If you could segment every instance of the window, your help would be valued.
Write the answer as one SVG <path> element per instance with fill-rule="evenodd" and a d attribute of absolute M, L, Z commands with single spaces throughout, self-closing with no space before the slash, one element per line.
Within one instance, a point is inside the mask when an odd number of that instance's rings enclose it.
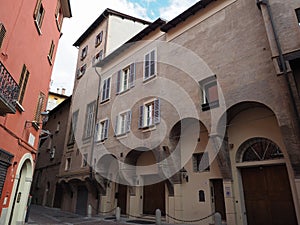
<path fill-rule="evenodd" d="M 45 98 L 45 94 L 41 92 L 40 93 L 38 99 L 36 110 L 35 117 L 34 115 L 34 119 L 38 124 L 40 121 L 41 113 L 43 109 Z"/>
<path fill-rule="evenodd" d="M 141 106 L 140 107 L 139 124 L 139 128 L 147 128 L 151 126 L 153 126 L 160 123 L 160 99 L 155 99 L 157 100 L 152 101 Z"/>
<path fill-rule="evenodd" d="M 103 120 L 97 123 L 96 128 L 96 141 L 103 141 L 108 138 L 109 121 L 109 119 L 104 119 L 106 120 Z"/>
<path fill-rule="evenodd" d="M 24 95 L 25 95 L 26 87 L 28 82 L 29 76 L 29 72 L 24 64 L 23 66 L 19 82 L 20 91 L 19 94 L 18 101 L 21 105 L 23 103 Z"/>
<path fill-rule="evenodd" d="M 200 190 L 199 193 L 199 202 L 205 202 L 205 194 L 204 190 Z"/>
<path fill-rule="evenodd" d="M 82 165 L 80 166 L 85 167 L 87 166 L 87 162 L 88 154 L 86 153 L 82 155 Z"/>
<path fill-rule="evenodd" d="M 86 139 L 91 138 L 93 130 L 94 118 L 96 102 L 95 100 L 87 105 L 86 116 L 85 125 L 84 130 L 83 139 Z"/>
<path fill-rule="evenodd" d="M 58 133 L 60 129 L 60 122 L 58 122 L 57 125 L 55 133 Z"/>
<path fill-rule="evenodd" d="M 55 19 L 58 30 L 60 31 L 61 29 L 63 18 L 62 10 L 60 0 L 57 1 L 57 6 L 55 14 Z"/>
<path fill-rule="evenodd" d="M 85 74 L 87 65 L 85 64 L 79 68 L 77 72 L 77 79 L 78 79 Z"/>
<path fill-rule="evenodd" d="M 109 100 L 110 96 L 110 88 L 111 78 L 108 78 L 103 81 L 102 96 L 102 102 Z"/>
<path fill-rule="evenodd" d="M 156 72 L 156 52 L 157 51 L 153 50 L 151 52 L 145 55 L 144 68 L 144 80 L 146 80 L 154 76 L 155 76 Z"/>
<path fill-rule="evenodd" d="M 75 135 L 77 123 L 79 111 L 78 109 L 77 111 L 73 113 L 71 120 L 71 124 L 69 132 L 68 145 L 70 145 L 74 144 L 75 140 Z"/>
<path fill-rule="evenodd" d="M 50 150 L 49 155 L 50 153 L 50 160 L 53 160 L 55 156 L 56 147 L 55 146 Z"/>
<path fill-rule="evenodd" d="M 298 22 L 298 23 L 300 27 L 300 8 L 299 8 L 295 10 Z"/>
<path fill-rule="evenodd" d="M 202 153 L 197 153 L 193 154 L 193 170 L 194 172 L 198 172 L 209 171 L 210 169 L 209 164 L 209 160 L 208 153 L 206 152 Z"/>
<path fill-rule="evenodd" d="M 99 62 L 99 61 L 103 59 L 103 50 L 99 51 L 93 58 L 93 64 L 95 64 Z"/>
<path fill-rule="evenodd" d="M 101 44 L 103 36 L 103 31 L 102 31 L 96 36 L 95 43 L 95 47 L 99 46 Z"/>
<path fill-rule="evenodd" d="M 4 24 L 0 23 L 0 49 L 1 47 L 5 37 L 6 31 L 5 26 L 4 28 Z"/>
<path fill-rule="evenodd" d="M 34 15 L 33 15 L 36 26 L 38 30 L 39 34 L 41 34 L 41 28 L 45 12 L 45 10 L 42 3 L 42 0 L 38 0 L 34 11 Z"/>
<path fill-rule="evenodd" d="M 122 70 L 118 71 L 117 80 L 117 94 L 121 93 L 125 91 L 134 86 L 135 78 L 135 63 L 132 63 L 131 65 L 127 67 Z"/>
<path fill-rule="evenodd" d="M 88 46 L 86 46 L 82 49 L 81 56 L 81 60 L 85 59 L 87 55 L 88 50 Z"/>
<path fill-rule="evenodd" d="M 116 117 L 115 132 L 116 136 L 121 135 L 123 135 L 129 132 L 130 131 L 131 121 L 131 111 L 126 111 L 128 112 L 121 113 Z"/>
<path fill-rule="evenodd" d="M 216 76 L 212 76 L 212 77 L 207 78 L 204 80 L 199 82 L 202 94 L 202 102 L 203 102 L 202 106 L 202 110 L 205 111 L 215 108 L 219 106 L 218 87 L 217 83 Z"/>
<path fill-rule="evenodd" d="M 48 60 L 50 64 L 51 66 L 52 64 L 53 57 L 55 45 L 53 41 L 52 40 L 49 52 L 47 58 L 48 56 Z"/>
<path fill-rule="evenodd" d="M 71 158 L 67 158 L 66 160 L 65 167 L 65 171 L 68 171 L 70 169 L 71 165 Z"/>

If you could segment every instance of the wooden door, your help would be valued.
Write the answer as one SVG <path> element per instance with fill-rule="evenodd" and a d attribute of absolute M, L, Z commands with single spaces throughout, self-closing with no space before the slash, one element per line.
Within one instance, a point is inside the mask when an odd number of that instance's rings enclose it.
<path fill-rule="evenodd" d="M 156 209 L 160 209 L 162 212 L 163 215 L 165 211 L 165 183 L 163 182 L 161 182 L 156 184 L 144 186 L 143 203 L 143 213 L 146 214 L 151 215 L 155 215 L 155 213 Z"/>
<path fill-rule="evenodd" d="M 287 171 L 285 165 L 279 165 L 277 166 L 269 166 L 250 168 L 246 168 L 241 170 L 243 184 L 245 203 L 248 225 L 264 225 L 268 224 L 273 225 L 297 225 L 294 206 Z"/>
<path fill-rule="evenodd" d="M 214 211 L 220 213 L 222 217 L 222 220 L 226 220 L 226 216 L 225 203 L 224 197 L 223 180 L 221 179 L 214 179 L 212 180 L 211 181 L 211 186 L 212 188 L 211 192 L 213 205 L 214 207 Z"/>
<path fill-rule="evenodd" d="M 76 215 L 77 214 L 86 216 L 87 215 L 87 211 L 88 195 L 88 191 L 86 187 L 84 186 L 78 186 L 77 193 L 76 211 Z"/>
<path fill-rule="evenodd" d="M 119 206 L 121 210 L 121 214 L 126 214 L 127 206 L 127 186 L 120 184 L 118 186 L 117 202 L 118 208 Z"/>

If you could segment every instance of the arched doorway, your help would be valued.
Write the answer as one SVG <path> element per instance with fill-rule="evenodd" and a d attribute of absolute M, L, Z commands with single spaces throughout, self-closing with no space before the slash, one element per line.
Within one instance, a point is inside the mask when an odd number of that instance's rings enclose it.
<path fill-rule="evenodd" d="M 284 158 L 283 154 L 277 145 L 269 139 L 258 137 L 249 139 L 243 143 L 237 151 L 236 162 L 239 164 L 240 168 L 243 190 L 246 211 L 247 223 L 249 225 L 263 225 L 267 224 L 286 225 L 296 225 L 297 223 L 292 195 L 287 170 L 283 158 Z"/>
<path fill-rule="evenodd" d="M 30 188 L 33 174 L 32 158 L 30 154 L 28 154 L 24 156 L 20 162 L 16 176 L 13 194 L 10 203 L 10 205 L 12 205 L 8 223 L 10 225 L 22 223 L 24 222 L 25 216 L 27 210 L 27 206 L 29 195 Z"/>
<path fill-rule="evenodd" d="M 142 208 L 141 214 L 154 215 L 156 209 L 160 209 L 163 212 L 165 212 L 165 200 L 166 202 L 165 193 L 165 183 L 159 174 L 157 155 L 155 155 L 155 150 L 150 150 L 146 148 L 138 148 L 129 152 L 125 159 L 125 164 L 127 165 L 134 166 L 134 170 L 127 172 L 127 178 L 129 174 L 136 182 L 137 186 L 140 186 L 141 190 Z"/>

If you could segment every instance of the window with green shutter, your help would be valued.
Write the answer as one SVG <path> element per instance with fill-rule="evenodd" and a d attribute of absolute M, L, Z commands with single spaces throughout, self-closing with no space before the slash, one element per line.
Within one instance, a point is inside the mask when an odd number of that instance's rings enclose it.
<path fill-rule="evenodd" d="M 23 102 L 25 93 L 27 85 L 29 78 L 30 73 L 29 72 L 27 69 L 26 65 L 23 65 L 23 66 L 19 82 L 20 91 L 19 94 L 18 101 L 21 105 Z"/>
<path fill-rule="evenodd" d="M 0 49 L 2 46 L 2 44 L 4 40 L 6 32 L 6 30 L 3 23 L 0 23 Z"/>

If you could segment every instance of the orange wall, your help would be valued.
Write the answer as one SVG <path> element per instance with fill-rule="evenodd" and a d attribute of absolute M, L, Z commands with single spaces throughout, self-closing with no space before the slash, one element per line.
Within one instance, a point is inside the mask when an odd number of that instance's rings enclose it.
<path fill-rule="evenodd" d="M 24 122 L 33 120 L 37 104 L 38 96 L 41 91 L 45 94 L 44 111 L 47 101 L 47 96 L 49 89 L 49 84 L 53 67 L 49 62 L 47 56 L 50 49 L 52 39 L 55 44 L 55 49 L 52 62 L 54 64 L 54 58 L 58 44 L 60 33 L 56 25 L 55 16 L 55 12 L 57 4 L 57 0 L 43 0 L 42 3 L 45 10 L 45 13 L 41 29 L 42 35 L 39 34 L 34 22 L 33 14 L 36 4 L 36 0 L 14 0 L 10 1 L 6 0 L 0 0 L 0 22 L 3 23 L 6 29 L 6 35 L 0 51 L 0 59 L 18 84 L 23 65 L 25 64 L 30 73 L 22 106 L 26 110 L 22 113 L 17 110 L 16 114 L 9 114 L 5 117 L 0 117 L 0 148 L 12 153 L 15 156 L 12 162 L 17 162 L 17 164 L 8 168 L 6 180 L 0 201 L 0 210 L 4 207 L 8 207 L 8 205 L 3 206 L 3 200 L 6 194 L 10 194 L 13 184 L 12 180 L 19 161 L 26 152 L 27 154 L 31 148 L 34 160 L 35 158 L 35 150 L 38 146 L 38 139 L 40 130 L 37 131 L 31 127 L 30 122 L 26 128 Z M 35 142 L 34 149 L 25 143 L 21 143 L 20 140 L 28 141 L 29 131 L 35 136 Z M 12 132 L 15 136 L 14 138 L 6 129 Z"/>

